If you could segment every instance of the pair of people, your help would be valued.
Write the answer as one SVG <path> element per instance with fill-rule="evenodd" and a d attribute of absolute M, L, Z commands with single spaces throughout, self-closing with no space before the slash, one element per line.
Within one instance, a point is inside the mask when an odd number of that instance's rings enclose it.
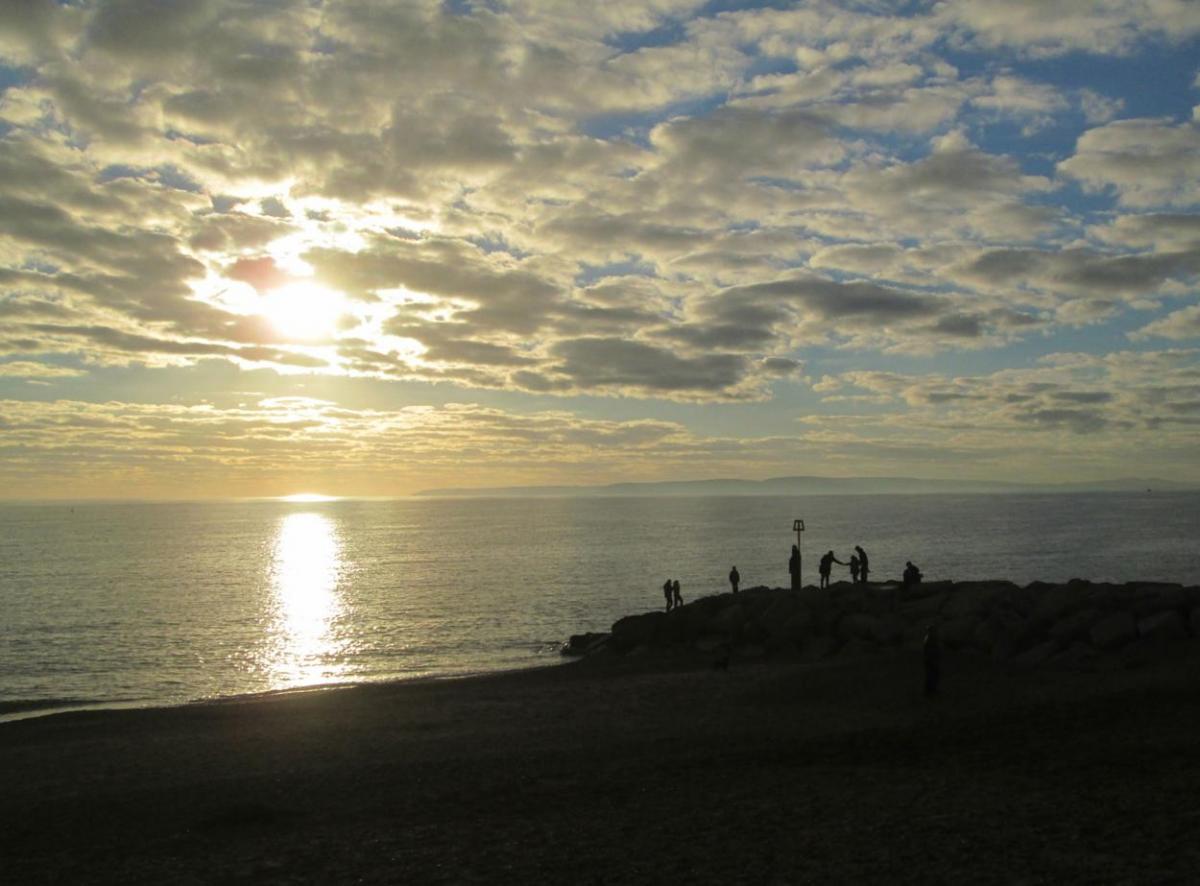
<path fill-rule="evenodd" d="M 666 605 L 666 611 L 670 611 L 674 608 L 683 606 L 683 602 L 680 587 L 680 581 L 668 579 L 664 582 L 663 589 Z"/>

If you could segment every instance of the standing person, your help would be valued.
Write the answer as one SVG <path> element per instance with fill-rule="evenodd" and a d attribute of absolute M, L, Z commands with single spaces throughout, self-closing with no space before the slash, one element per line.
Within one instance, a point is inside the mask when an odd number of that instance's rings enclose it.
<path fill-rule="evenodd" d="M 837 559 L 831 549 L 821 559 L 819 564 L 820 588 L 828 588 L 830 583 L 830 576 L 833 562 L 842 565 L 848 565 Z"/>
<path fill-rule="evenodd" d="M 928 628 L 923 643 L 923 652 L 925 679 L 924 693 L 928 698 L 937 694 L 940 682 L 941 648 L 937 625 L 932 623 Z"/>
<path fill-rule="evenodd" d="M 740 581 L 740 575 L 735 564 L 731 569 L 729 575 L 729 579 L 732 589 L 732 593 L 736 594 L 738 592 L 738 588 Z"/>
<path fill-rule="evenodd" d="M 794 544 L 791 548 L 791 554 L 789 560 L 789 574 L 791 578 L 791 587 L 793 591 L 800 590 L 801 574 L 801 555 L 798 546 Z"/>
<path fill-rule="evenodd" d="M 666 603 L 666 611 L 670 611 L 672 609 L 673 597 L 673 588 L 671 579 L 667 579 L 663 586 L 663 591 Z"/>
<path fill-rule="evenodd" d="M 672 586 L 673 603 L 673 607 L 677 608 L 683 606 L 683 601 L 682 599 L 679 580 L 675 579 Z"/>
<path fill-rule="evenodd" d="M 861 561 L 857 555 L 852 555 L 849 562 L 849 566 L 851 575 L 851 580 L 853 584 L 857 584 L 860 580 Z"/>
<path fill-rule="evenodd" d="M 856 545 L 854 549 L 858 555 L 859 565 L 859 574 L 861 583 L 867 583 L 869 574 L 869 561 L 866 553 L 861 546 Z"/>

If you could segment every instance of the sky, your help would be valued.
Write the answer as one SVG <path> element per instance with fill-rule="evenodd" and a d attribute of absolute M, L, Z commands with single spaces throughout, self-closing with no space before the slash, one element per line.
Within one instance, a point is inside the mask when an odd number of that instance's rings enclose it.
<path fill-rule="evenodd" d="M 0 7 L 0 498 L 406 495 L 430 488 L 798 475 L 927 477 L 1062 483 L 1145 476 L 1200 483 L 1200 4 L 1186 0 L 986 0 L 739 3 L 734 0 L 437 0 L 13 0 Z"/>

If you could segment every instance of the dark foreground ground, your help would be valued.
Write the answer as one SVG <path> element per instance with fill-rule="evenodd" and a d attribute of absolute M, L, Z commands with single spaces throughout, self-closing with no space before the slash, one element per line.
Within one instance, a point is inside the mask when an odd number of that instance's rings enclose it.
<path fill-rule="evenodd" d="M 728 673 L 665 660 L 604 661 L 477 679 L 375 687 L 163 710 L 86 712 L 0 725 L 0 880 L 6 883 L 796 883 L 800 882 L 999 883 L 1200 883 L 1200 659 L 1187 643 L 1173 660 L 1113 673 L 1028 672 L 1007 675 L 988 663 L 947 656 L 942 697 L 930 703 L 920 696 L 920 653 L 900 652 L 825 665 L 735 663 Z"/>

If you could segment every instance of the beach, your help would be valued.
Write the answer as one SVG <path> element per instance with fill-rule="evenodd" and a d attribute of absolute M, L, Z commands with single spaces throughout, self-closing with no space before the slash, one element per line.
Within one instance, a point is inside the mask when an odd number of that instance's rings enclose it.
<path fill-rule="evenodd" d="M 922 697 L 920 651 L 899 648 L 816 663 L 792 659 L 733 663 L 722 671 L 690 655 L 597 656 L 559 667 L 457 679 L 398 683 L 142 710 L 76 712 L 0 725 L 0 827 L 5 880 L 14 883 L 343 883 L 640 882 L 785 883 L 826 881 L 1023 883 L 1188 882 L 1200 872 L 1200 852 L 1193 841 L 1200 819 L 1200 657 L 1190 641 L 1138 667 L 1084 672 L 1063 668 L 1011 671 L 973 653 L 946 652 L 940 697 Z"/>

